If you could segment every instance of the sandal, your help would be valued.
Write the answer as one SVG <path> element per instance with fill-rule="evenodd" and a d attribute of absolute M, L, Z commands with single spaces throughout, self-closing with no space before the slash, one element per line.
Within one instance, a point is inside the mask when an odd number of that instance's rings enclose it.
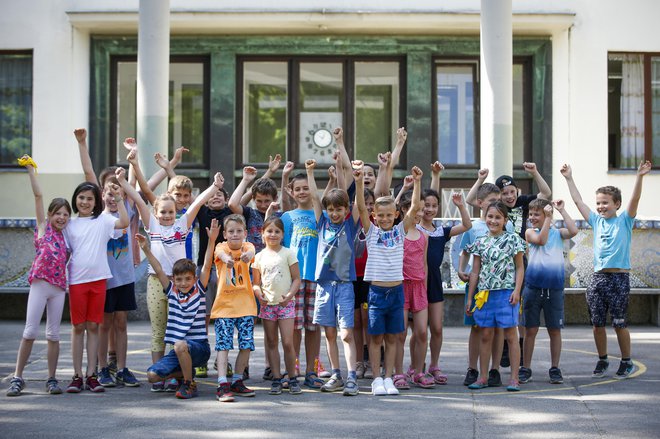
<path fill-rule="evenodd" d="M 468 386 L 468 389 L 476 390 L 483 389 L 488 387 L 488 382 L 484 379 L 478 379 L 478 380 Z"/>
<path fill-rule="evenodd" d="M 520 391 L 520 389 L 519 382 L 515 380 L 511 380 L 509 383 L 509 384 L 506 389 L 507 391 L 511 391 L 515 392 L 516 391 Z"/>
<path fill-rule="evenodd" d="M 435 383 L 441 385 L 446 385 L 448 380 L 448 376 L 442 372 L 440 368 L 436 366 L 434 366 L 429 369 L 429 375 L 430 373 L 433 377 Z"/>
<path fill-rule="evenodd" d="M 315 372 L 309 372 L 305 374 L 305 377 L 303 385 L 309 388 L 316 390 L 320 390 L 324 383 L 324 381 L 319 378 Z"/>
<path fill-rule="evenodd" d="M 401 374 L 397 375 L 395 375 L 392 377 L 394 384 L 394 386 L 398 389 L 402 390 L 406 390 L 410 389 L 410 386 L 408 381 L 405 375 Z"/>
<path fill-rule="evenodd" d="M 435 382 L 432 376 L 431 375 L 420 372 L 415 375 L 413 381 L 418 387 L 427 389 L 434 388 L 435 386 Z"/>

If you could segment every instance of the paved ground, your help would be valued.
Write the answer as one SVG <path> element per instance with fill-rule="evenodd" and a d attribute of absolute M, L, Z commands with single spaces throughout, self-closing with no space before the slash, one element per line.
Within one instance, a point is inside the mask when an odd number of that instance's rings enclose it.
<path fill-rule="evenodd" d="M 589 438 L 613 437 L 660 438 L 660 327 L 633 327 L 633 347 L 638 367 L 632 379 L 618 381 L 611 379 L 612 369 L 604 380 L 593 380 L 590 375 L 596 360 L 590 328 L 573 326 L 565 330 L 562 363 L 565 380 L 564 385 L 550 385 L 546 380 L 549 358 L 547 335 L 540 334 L 535 354 L 534 379 L 515 394 L 496 388 L 473 392 L 461 386 L 466 365 L 467 329 L 447 327 L 441 363 L 449 378 L 449 384 L 432 390 L 413 389 L 395 397 L 373 397 L 368 394 L 370 380 L 360 380 L 362 394 L 353 398 L 307 391 L 300 395 L 268 396 L 269 383 L 260 379 L 263 362 L 263 339 L 258 326 L 257 347 L 251 362 L 254 377 L 247 384 L 258 391 L 256 397 L 223 404 L 214 400 L 215 373 L 202 381 L 199 398 L 186 401 L 178 400 L 170 394 L 151 394 L 147 383 L 138 388 L 110 388 L 106 393 L 50 396 L 43 393 L 46 374 L 45 342 L 37 342 L 25 375 L 29 385 L 22 396 L 12 399 L 0 394 L 0 437 L 49 437 L 84 438 L 88 437 L 177 438 L 190 436 L 205 437 L 428 437 Z M 129 329 L 129 364 L 141 379 L 149 363 L 149 327 L 147 322 L 131 322 Z M 0 321 L 0 372 L 4 378 L 12 373 L 18 344 L 23 328 L 22 322 Z M 65 333 L 58 376 L 64 382 L 71 376 L 70 344 Z M 615 337 L 611 335 L 609 342 L 613 354 L 617 354 Z M 618 363 L 611 357 L 614 370 Z"/>

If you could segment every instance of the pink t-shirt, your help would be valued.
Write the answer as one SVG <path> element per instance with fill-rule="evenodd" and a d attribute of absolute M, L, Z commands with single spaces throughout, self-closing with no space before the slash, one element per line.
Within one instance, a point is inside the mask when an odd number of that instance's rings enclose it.
<path fill-rule="evenodd" d="M 30 285 L 34 278 L 41 279 L 55 286 L 66 289 L 66 272 L 67 250 L 66 243 L 62 232 L 53 230 L 50 224 L 47 224 L 44 235 L 40 238 L 38 236 L 38 229 L 35 230 L 34 241 L 36 252 L 35 258 L 30 270 L 28 278 Z"/>

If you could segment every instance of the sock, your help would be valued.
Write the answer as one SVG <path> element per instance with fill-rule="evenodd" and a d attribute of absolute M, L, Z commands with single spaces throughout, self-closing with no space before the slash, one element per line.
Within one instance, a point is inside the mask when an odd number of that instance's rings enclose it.
<path fill-rule="evenodd" d="M 601 360 L 608 361 L 608 355 L 606 354 L 602 356 L 599 356 L 600 361 Z"/>
<path fill-rule="evenodd" d="M 298 383 L 297 382 L 297 378 L 293 377 L 292 378 L 288 378 L 290 379 L 288 380 L 290 384 L 294 382 Z"/>
<path fill-rule="evenodd" d="M 236 383 L 237 381 L 242 380 L 242 375 L 243 374 L 239 375 L 235 373 L 232 377 L 232 385 Z"/>
<path fill-rule="evenodd" d="M 220 384 L 227 383 L 228 381 L 226 375 L 219 375 L 217 379 L 218 384 Z"/>
<path fill-rule="evenodd" d="M 335 374 L 337 378 L 341 379 L 341 370 L 339 369 L 332 369 L 332 373 L 334 376 Z"/>
<path fill-rule="evenodd" d="M 358 380 L 357 379 L 356 371 L 353 370 L 348 372 L 348 379 L 354 381 Z"/>
<path fill-rule="evenodd" d="M 629 357 L 625 357 L 627 358 L 623 358 L 620 360 L 624 363 L 632 363 L 631 358 Z"/>

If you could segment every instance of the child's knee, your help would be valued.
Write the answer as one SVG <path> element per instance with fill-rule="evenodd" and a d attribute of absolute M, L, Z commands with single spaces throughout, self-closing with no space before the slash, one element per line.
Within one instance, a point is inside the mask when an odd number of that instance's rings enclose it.
<path fill-rule="evenodd" d="M 152 371 L 148 371 L 147 374 L 148 381 L 149 383 L 153 383 L 161 381 L 163 381 L 163 380 L 156 372 Z"/>
<path fill-rule="evenodd" d="M 353 328 L 343 328 L 341 332 L 341 338 L 344 343 L 349 343 L 353 342 L 354 338 Z"/>
<path fill-rule="evenodd" d="M 177 341 L 174 345 L 174 349 L 177 355 L 190 352 L 189 351 L 189 350 L 187 342 L 183 340 L 179 340 L 181 341 Z"/>

